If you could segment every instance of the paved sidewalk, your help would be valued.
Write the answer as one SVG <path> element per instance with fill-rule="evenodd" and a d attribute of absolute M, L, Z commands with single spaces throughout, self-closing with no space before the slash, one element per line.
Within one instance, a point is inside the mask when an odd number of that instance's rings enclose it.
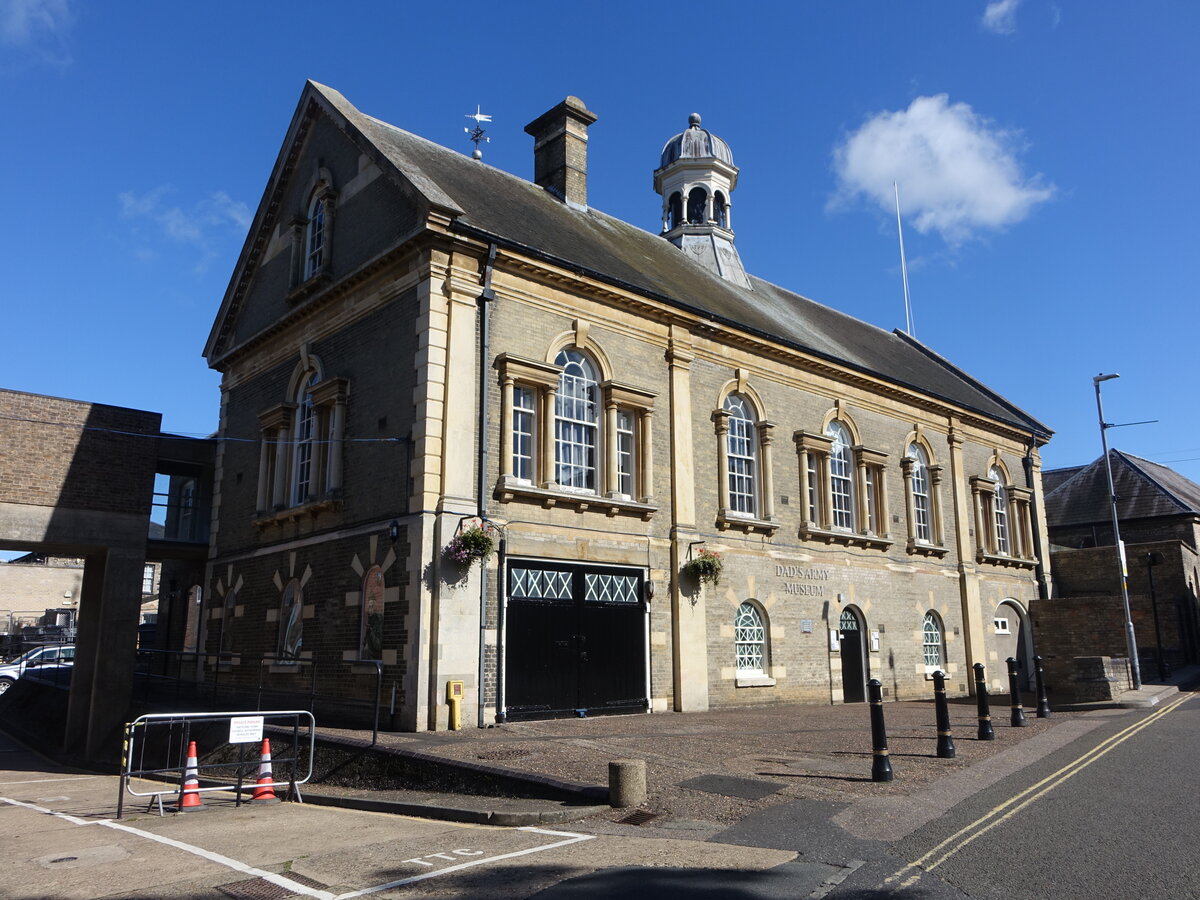
<path fill-rule="evenodd" d="M 380 734 L 379 745 L 402 752 L 415 752 L 510 773 L 516 772 L 592 788 L 607 786 L 609 761 L 633 758 L 647 761 L 648 802 L 640 809 L 660 827 L 709 832 L 733 824 L 755 811 L 795 799 L 842 803 L 912 794 L 996 756 L 1017 753 L 1037 758 L 1061 743 L 1048 736 L 1057 726 L 1102 708 L 1118 716 L 1117 706 L 1150 705 L 1179 690 L 1176 684 L 1148 686 L 1113 703 L 1076 706 L 1046 719 L 1036 719 L 1036 699 L 1025 698 L 1025 727 L 1012 727 L 1007 695 L 992 697 L 993 741 L 978 741 L 976 701 L 966 698 L 950 701 L 951 722 L 957 751 L 955 759 L 936 759 L 936 731 L 933 701 L 888 702 L 884 708 L 895 780 L 887 784 L 871 782 L 872 748 L 867 704 L 831 706 L 789 705 L 699 713 L 663 713 L 512 723 L 485 728 L 468 727 L 458 732 Z M 465 820 L 531 824 L 592 816 L 618 822 L 632 811 L 598 809 L 581 793 L 579 808 L 551 801 L 328 789 L 314 784 L 308 794 L 335 793 L 343 804 L 352 793 L 382 810 L 390 801 L 411 804 L 402 811 L 421 816 L 412 803 L 446 815 L 445 808 L 466 809 L 476 816 Z M 361 740 L 371 733 L 336 729 L 319 729 L 323 735 Z M 1173 680 L 1182 682 L 1190 674 L 1184 671 Z M 1026 751 L 1015 749 L 1034 741 Z"/>

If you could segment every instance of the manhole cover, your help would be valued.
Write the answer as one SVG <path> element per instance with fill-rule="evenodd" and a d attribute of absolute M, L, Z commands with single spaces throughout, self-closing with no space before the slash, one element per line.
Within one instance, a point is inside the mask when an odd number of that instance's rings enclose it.
<path fill-rule="evenodd" d="M 619 824 L 642 825 L 658 817 L 659 814 L 643 810 L 636 810 L 619 820 Z"/>
<path fill-rule="evenodd" d="M 216 886 L 218 890 L 235 900 L 284 900 L 297 896 L 295 892 L 287 888 L 268 881 L 263 877 Z M 327 886 L 310 878 L 293 873 L 286 873 L 283 877 L 306 886 L 321 889 Z"/>
<path fill-rule="evenodd" d="M 497 761 L 511 760 L 532 755 L 533 751 L 522 749 L 511 748 L 488 751 L 478 754 L 477 758 L 482 760 Z"/>

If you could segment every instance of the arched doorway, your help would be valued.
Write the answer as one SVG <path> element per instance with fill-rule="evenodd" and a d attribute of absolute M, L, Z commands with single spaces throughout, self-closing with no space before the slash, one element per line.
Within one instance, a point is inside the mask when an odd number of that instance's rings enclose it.
<path fill-rule="evenodd" d="M 842 612 L 839 619 L 839 642 L 841 662 L 843 701 L 847 703 L 864 702 L 866 698 L 866 683 L 869 673 L 867 662 L 865 639 L 865 622 L 856 608 L 847 606 Z"/>
<path fill-rule="evenodd" d="M 1022 605 L 1014 599 L 1008 598 L 1001 602 L 997 608 L 995 619 L 996 646 L 1001 664 L 1001 671 L 995 674 L 1005 680 L 1007 679 L 1007 659 L 1012 656 L 1017 660 L 1020 677 L 1019 683 L 1023 691 L 1032 688 L 1034 683 L 1034 674 L 1032 660 L 1034 655 L 1032 629 L 1028 614 Z"/>

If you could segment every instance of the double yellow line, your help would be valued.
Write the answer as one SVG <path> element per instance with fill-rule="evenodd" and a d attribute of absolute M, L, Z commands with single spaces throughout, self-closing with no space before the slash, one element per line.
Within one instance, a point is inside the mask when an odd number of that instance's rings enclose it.
<path fill-rule="evenodd" d="M 1007 820 L 1098 760 L 1112 750 L 1142 730 L 1149 727 L 1190 699 L 1194 695 L 1184 694 L 1140 721 L 1122 730 L 1050 775 L 990 810 L 887 878 L 883 883 L 890 886 L 903 879 L 896 887 L 907 887 L 919 879 L 920 875 L 912 870 L 932 871 L 969 844 Z"/>

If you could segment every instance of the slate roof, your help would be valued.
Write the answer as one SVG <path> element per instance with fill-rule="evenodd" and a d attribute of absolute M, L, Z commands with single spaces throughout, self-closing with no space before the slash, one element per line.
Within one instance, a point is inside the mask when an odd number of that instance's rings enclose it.
<path fill-rule="evenodd" d="M 453 215 L 453 229 L 518 249 L 525 253 L 694 312 L 717 322 L 780 341 L 811 354 L 954 403 L 1048 439 L 1049 428 L 902 332 L 888 332 L 752 276 L 750 291 L 721 279 L 662 238 L 593 209 L 570 207 L 538 186 L 357 111 L 339 92 L 309 81 L 308 92 L 381 154 L 381 165 L 413 186 L 431 204 Z"/>
<path fill-rule="evenodd" d="M 1117 508 L 1119 520 L 1192 515 L 1200 515 L 1200 486 L 1167 467 L 1110 448 L 1114 487 L 1118 500 Z M 1046 514 L 1050 527 L 1110 522 L 1111 513 L 1104 459 L 1100 457 L 1088 465 L 1060 470 L 1049 470 L 1043 473 Z"/>

